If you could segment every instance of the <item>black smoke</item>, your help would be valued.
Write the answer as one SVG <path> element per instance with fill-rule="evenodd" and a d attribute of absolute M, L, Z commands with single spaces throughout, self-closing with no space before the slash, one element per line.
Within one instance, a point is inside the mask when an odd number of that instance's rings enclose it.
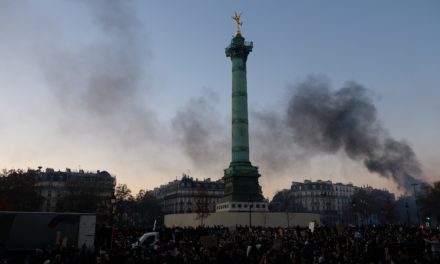
<path fill-rule="evenodd" d="M 184 152 L 192 162 L 196 168 L 206 171 L 211 170 L 221 176 L 222 167 L 226 167 L 228 162 L 230 147 L 230 138 L 227 137 L 226 121 L 222 120 L 215 108 L 215 105 L 218 100 L 217 95 L 206 88 L 201 96 L 192 98 L 183 106 L 178 110 L 172 121 L 172 127 L 178 143 L 182 148 Z"/>
<path fill-rule="evenodd" d="M 366 88 L 355 82 L 348 82 L 338 90 L 332 90 L 329 84 L 325 79 L 317 77 L 309 77 L 308 79 L 291 89 L 284 122 L 291 132 L 291 137 L 295 143 L 315 153 L 334 153 L 341 149 L 352 159 L 363 162 L 368 170 L 390 179 L 397 183 L 398 187 L 409 191 L 412 183 L 420 183 L 422 176 L 421 166 L 413 150 L 406 142 L 393 139 L 386 130 L 377 116 L 377 111 L 372 99 Z"/>
<path fill-rule="evenodd" d="M 90 30 L 94 32 L 91 38 L 78 37 L 81 39 L 86 39 L 85 43 L 66 45 L 53 36 L 48 50 L 44 52 L 45 56 L 41 59 L 46 78 L 58 104 L 65 110 L 66 120 L 59 122 L 64 132 L 74 131 L 80 133 L 98 133 L 102 135 L 101 139 L 106 138 L 114 143 L 120 142 L 124 147 L 134 147 L 150 138 L 154 138 L 159 125 L 156 121 L 155 114 L 150 110 L 150 106 L 146 103 L 150 93 L 147 64 L 149 59 L 147 38 L 134 5 L 125 1 L 89 1 L 67 2 L 73 7 L 82 10 L 83 18 L 90 19 L 89 28 L 83 28 L 86 34 Z"/>
<path fill-rule="evenodd" d="M 280 105 L 281 112 L 252 110 L 249 125 L 251 136 L 250 152 L 252 161 L 268 174 L 263 176 L 270 178 L 293 171 L 303 170 L 304 165 L 312 155 L 335 153 L 342 150 L 352 159 L 363 163 L 368 170 L 394 181 L 400 189 L 409 190 L 412 183 L 420 183 L 423 177 L 421 166 L 414 152 L 408 143 L 392 138 L 378 117 L 372 96 L 366 88 L 356 82 L 348 82 L 338 90 L 332 90 L 328 81 L 321 77 L 311 76 L 294 87 L 290 87 L 286 103 Z M 193 98 L 180 109 L 171 123 L 179 144 L 196 167 L 209 167 L 214 171 L 220 167 L 225 167 L 230 157 L 230 136 L 227 132 L 229 128 L 215 110 L 215 98 L 207 94 Z"/>
<path fill-rule="evenodd" d="M 290 129 L 286 125 L 284 121 L 285 114 L 278 112 L 252 109 L 249 122 L 250 136 L 251 145 L 250 148 L 251 159 L 264 173 L 264 177 L 277 176 L 278 178 L 282 175 L 292 175 L 292 172 L 298 173 L 302 171 L 308 164 L 309 155 L 307 150 L 297 146 L 293 140 Z M 285 112 L 285 106 L 281 109 Z"/>

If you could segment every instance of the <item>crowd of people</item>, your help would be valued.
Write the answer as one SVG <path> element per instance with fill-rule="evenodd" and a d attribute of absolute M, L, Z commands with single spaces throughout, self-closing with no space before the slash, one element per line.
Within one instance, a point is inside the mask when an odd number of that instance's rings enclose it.
<path fill-rule="evenodd" d="M 137 231 L 114 232 L 112 239 L 105 241 L 92 252 L 84 248 L 80 249 L 60 249 L 49 252 L 40 252 L 37 258 L 31 256 L 22 263 L 124 263 L 128 264 L 147 263 L 212 263 L 256 263 L 260 264 L 273 263 L 389 263 L 440 263 L 440 247 L 438 239 L 439 230 L 435 228 L 428 229 L 398 225 L 387 226 L 339 227 L 316 227 L 312 230 L 304 227 L 286 228 L 237 227 L 233 228 L 218 227 L 208 228 L 203 227 L 195 228 L 160 228 L 155 231 L 159 234 L 137 246 L 132 245 L 147 230 Z"/>
<path fill-rule="evenodd" d="M 117 249 L 104 257 L 105 261 L 119 263 L 405 263 L 440 263 L 439 248 L 437 236 L 439 230 L 392 225 L 394 226 L 368 226 L 357 228 L 340 228 L 316 227 L 313 231 L 308 228 L 257 228 L 239 227 L 230 229 L 220 227 L 212 228 L 164 229 L 160 231 L 160 239 L 154 243 L 144 245 L 133 250 L 127 248 L 138 234 L 118 234 L 115 243 Z"/>

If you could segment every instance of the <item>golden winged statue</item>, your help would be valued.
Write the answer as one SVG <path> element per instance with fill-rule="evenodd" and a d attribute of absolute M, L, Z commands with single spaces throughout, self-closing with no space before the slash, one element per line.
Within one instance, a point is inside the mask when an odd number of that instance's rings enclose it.
<path fill-rule="evenodd" d="M 237 33 L 240 33 L 240 27 L 242 26 L 243 22 L 241 22 L 241 18 L 242 12 L 238 13 L 236 11 L 233 17 L 232 15 L 232 19 L 236 22 L 237 29 Z"/>

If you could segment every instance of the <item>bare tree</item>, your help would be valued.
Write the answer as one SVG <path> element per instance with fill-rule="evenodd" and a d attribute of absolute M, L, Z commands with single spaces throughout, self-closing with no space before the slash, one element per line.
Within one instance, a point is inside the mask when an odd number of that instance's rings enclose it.
<path fill-rule="evenodd" d="M 39 211 L 43 201 L 43 197 L 39 193 L 38 189 L 36 186 L 37 172 L 30 170 L 26 172 L 19 170 L 10 170 L 8 171 L 4 169 L 0 175 L 0 210 L 4 211 L 8 210 L 13 211 Z"/>
<path fill-rule="evenodd" d="M 420 206 L 421 212 L 425 219 L 423 220 L 425 221 L 433 217 L 439 222 L 440 220 L 440 206 L 438 205 L 440 200 L 440 181 L 436 181 L 432 185 L 426 184 L 421 186 L 421 191 L 417 198 L 417 203 Z"/>
<path fill-rule="evenodd" d="M 208 195 L 207 190 L 206 188 L 202 186 L 202 187 L 198 188 L 196 192 L 195 198 L 194 211 L 196 214 L 196 219 L 200 220 L 200 225 L 203 226 L 204 224 L 204 220 L 210 215 L 209 204 L 209 199 Z"/>

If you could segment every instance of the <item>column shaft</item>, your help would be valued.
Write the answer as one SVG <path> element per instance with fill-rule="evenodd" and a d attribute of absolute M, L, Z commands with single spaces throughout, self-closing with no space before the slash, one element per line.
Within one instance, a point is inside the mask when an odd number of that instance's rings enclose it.
<path fill-rule="evenodd" d="M 232 162 L 249 162 L 249 146 L 248 123 L 248 114 L 247 91 L 246 68 L 246 58 L 240 57 L 234 57 L 232 60 Z"/>

